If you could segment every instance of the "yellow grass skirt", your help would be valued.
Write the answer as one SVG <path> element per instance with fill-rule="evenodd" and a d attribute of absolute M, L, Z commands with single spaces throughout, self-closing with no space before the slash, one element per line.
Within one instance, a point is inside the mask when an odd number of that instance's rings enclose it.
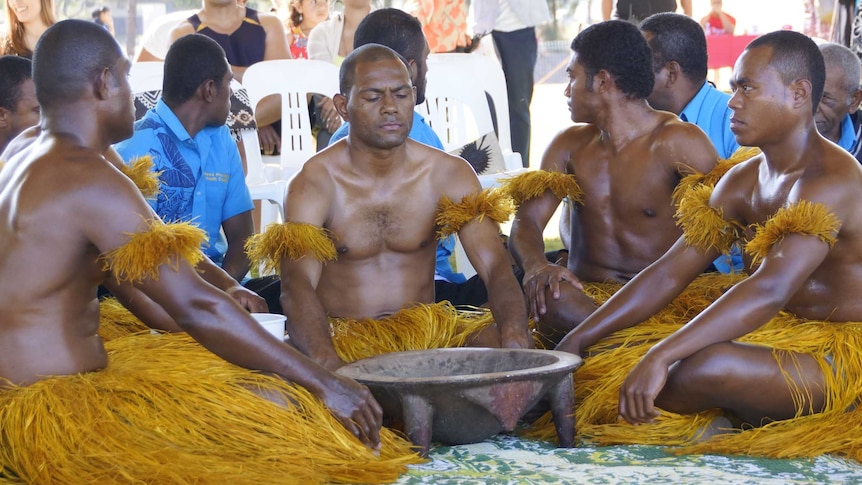
<path fill-rule="evenodd" d="M 50 378 L 25 387 L 13 387 L 0 392 L 0 477 L 31 483 L 233 483 L 242 484 L 297 483 L 391 483 L 412 463 L 421 462 L 405 439 L 386 429 L 381 430 L 382 448 L 377 456 L 346 431 L 317 398 L 301 387 L 288 384 L 278 378 L 245 370 L 219 359 L 184 334 L 162 335 L 139 334 L 116 339 L 106 344 L 110 362 L 107 370 Z M 290 404 L 285 408 L 259 397 L 258 391 Z"/>
<path fill-rule="evenodd" d="M 862 423 L 862 408 L 856 404 L 862 392 L 862 323 L 854 322 L 842 323 L 810 321 L 782 312 L 761 328 L 736 341 L 773 348 L 777 361 L 786 361 L 789 352 L 811 355 L 818 362 L 826 382 L 826 404 L 823 412 L 806 416 L 799 415 L 792 419 L 773 422 L 757 428 L 746 427 L 743 431 L 716 435 L 704 441 L 699 441 L 705 428 L 722 411 L 715 409 L 692 415 L 680 415 L 663 411 L 654 423 L 633 426 L 620 419 L 618 412 L 619 389 L 630 371 L 655 342 L 670 334 L 687 320 L 672 321 L 674 314 L 666 310 L 636 327 L 616 333 L 588 350 L 590 354 L 576 374 L 576 420 L 579 437 L 598 444 L 643 444 L 675 446 L 676 453 L 710 453 L 745 454 L 778 458 L 812 457 L 824 454 L 836 454 L 862 461 L 862 435 L 857 431 Z M 550 439 L 554 437 L 552 425 L 546 417 L 531 434 Z M 806 390 L 801 388 L 790 388 L 797 402 L 801 402 Z"/>
<path fill-rule="evenodd" d="M 489 310 L 478 309 L 474 312 L 459 311 L 447 301 L 433 304 L 420 304 L 403 309 L 390 316 L 380 319 L 330 319 L 333 332 L 333 341 L 337 353 L 344 361 L 349 362 L 385 353 L 400 351 L 455 347 L 463 347 L 471 335 L 493 324 L 493 318 Z"/>

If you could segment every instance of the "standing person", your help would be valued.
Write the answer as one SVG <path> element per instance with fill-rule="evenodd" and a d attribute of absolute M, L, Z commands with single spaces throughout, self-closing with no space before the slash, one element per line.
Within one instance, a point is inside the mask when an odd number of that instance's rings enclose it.
<path fill-rule="evenodd" d="M 700 24 L 704 30 L 707 36 L 718 35 L 733 35 L 736 24 L 736 19 L 722 10 L 722 0 L 711 0 L 710 4 L 711 8 L 710 12 L 700 20 Z"/>
<path fill-rule="evenodd" d="M 522 174 L 507 183 L 508 190 L 520 204 L 511 231 L 509 246 L 517 264 L 524 272 L 523 285 L 539 334 L 549 348 L 596 309 L 594 300 L 584 292 L 586 282 L 623 284 L 659 258 L 681 234 L 673 219 L 672 193 L 682 177 L 692 171 L 707 173 L 719 158 L 706 135 L 694 125 L 683 122 L 674 114 L 655 110 L 646 101 L 654 87 L 651 51 L 644 37 L 632 23 L 613 20 L 592 25 L 582 32 L 572 41 L 573 54 L 567 68 L 569 82 L 564 93 L 575 125 L 558 133 L 545 151 L 540 170 Z M 549 262 L 544 253 L 543 231 L 564 195 L 577 205 L 568 211 L 570 234 L 561 236 L 571 241 L 570 254 L 565 266 Z"/>
<path fill-rule="evenodd" d="M 159 478 L 179 482 L 265 482 L 285 474 L 305 483 L 393 481 L 414 458 L 405 442 L 380 429 L 381 411 L 368 390 L 352 381 L 328 372 L 268 333 L 230 297 L 202 281 L 191 263 L 200 258 L 200 231 L 186 224 L 164 225 L 150 209 L 137 187 L 102 156 L 110 145 L 132 135 L 134 113 L 128 75 L 130 63 L 111 35 L 90 21 L 67 20 L 50 27 L 36 45 L 32 73 L 42 110 L 41 133 L 31 144 L 11 154 L 0 176 L 0 211 L 3 221 L 0 290 L 0 366 L 2 423 L 0 430 L 0 464 L 5 474 L 29 482 L 49 479 L 64 483 L 102 483 Z M 101 282 L 130 282 L 169 313 L 189 335 L 135 335 L 103 344 L 98 336 L 99 316 L 95 287 Z"/>
<path fill-rule="evenodd" d="M 185 35 L 199 33 L 207 36 L 218 42 L 225 52 L 235 78 L 240 82 L 246 69 L 254 63 L 266 60 L 290 58 L 284 27 L 277 17 L 268 13 L 260 13 L 253 9 L 238 5 L 235 0 L 204 0 L 202 8 L 198 12 L 176 26 L 171 32 L 171 42 Z M 280 148 L 280 126 L 273 124 L 280 120 L 281 112 L 279 100 L 275 97 L 267 97 L 254 108 L 261 148 L 264 153 L 277 153 Z"/>
<path fill-rule="evenodd" d="M 536 27 L 552 20 L 545 0 L 476 0 L 473 4 L 475 21 L 472 32 L 479 35 L 491 34 L 497 52 L 499 56 L 506 81 L 509 106 L 509 119 L 511 130 L 511 143 L 513 151 L 521 154 L 524 168 L 530 166 L 530 144 L 531 130 L 530 107 L 533 94 L 534 74 L 538 53 L 538 44 Z"/>
<path fill-rule="evenodd" d="M 53 0 L 6 0 L 6 31 L 0 44 L 0 55 L 14 55 L 31 58 L 36 43 L 47 28 L 56 23 Z"/>
<path fill-rule="evenodd" d="M 24 130 L 39 123 L 40 113 L 40 108 L 35 95 L 35 86 L 32 80 L 31 73 L 32 65 L 29 59 L 16 56 L 1 56 L 0 61 L 0 152 L 1 154 L 9 142 Z"/>
<path fill-rule="evenodd" d="M 166 57 L 161 99 L 135 126 L 133 137 L 116 144 L 116 149 L 122 158 L 129 161 L 148 155 L 153 159 L 153 169 L 159 173 L 160 189 L 158 195 L 149 202 L 157 214 L 165 221 L 186 221 L 194 223 L 206 232 L 207 239 L 202 249 L 206 255 L 239 282 L 244 278 L 251 266 L 243 246 L 254 231 L 251 212 L 254 207 L 245 182 L 239 151 L 225 123 L 230 112 L 231 70 L 223 62 L 223 52 L 216 42 L 200 34 L 191 34 L 191 38 L 183 38 L 172 59 L 170 54 Z M 185 52 L 191 49 L 200 49 L 200 56 L 191 56 Z"/>
<path fill-rule="evenodd" d="M 862 100 L 862 89 L 860 89 L 860 61 L 854 52 L 845 46 L 835 43 L 825 43 L 818 46 L 824 58 L 826 69 L 826 76 L 824 92 L 815 114 L 815 120 L 818 131 L 826 138 L 850 152 L 858 160 L 862 163 L 862 144 L 859 139 L 862 134 L 862 117 L 858 111 Z"/>
<path fill-rule="evenodd" d="M 108 6 L 102 6 L 93 10 L 92 15 L 93 20 L 97 25 L 101 25 L 103 27 L 111 33 L 111 35 L 115 35 L 114 21 L 113 20 L 111 10 Z"/>
<path fill-rule="evenodd" d="M 685 449 L 694 453 L 736 453 L 788 457 L 835 453 L 862 460 L 862 439 L 857 431 L 862 415 L 858 403 L 862 373 L 859 356 L 862 308 L 858 295 L 862 285 L 862 190 L 862 169 L 853 157 L 818 133 L 814 118 L 824 86 L 825 68 L 822 55 L 813 40 L 795 31 L 776 31 L 752 40 L 737 61 L 732 76 L 732 129 L 741 145 L 761 147 L 762 153 L 732 168 L 715 186 L 690 191 L 679 211 L 684 234 L 659 261 L 642 272 L 561 342 L 558 349 L 582 354 L 606 335 L 636 329 L 648 317 L 666 305 L 700 273 L 701 268 L 737 238 L 746 240 L 745 250 L 752 255 L 751 273 L 681 328 L 677 327 L 659 343 L 632 341 L 602 355 L 614 363 L 592 364 L 595 375 L 604 375 L 612 393 L 602 393 L 604 406 L 637 427 L 617 422 L 579 420 L 579 428 L 603 442 L 692 443 L 716 415 L 725 414 L 728 429 L 734 420 L 745 423 L 744 429 L 731 429 Z"/>
<path fill-rule="evenodd" d="M 677 9 L 677 0 L 617 0 L 615 4 L 612 0 L 602 0 L 602 16 L 603 20 L 608 20 L 612 18 L 631 21 L 636 24 L 647 17 L 656 13 L 669 12 L 675 12 Z M 685 16 L 692 16 L 692 9 L 691 0 L 679 0 L 679 4 Z"/>
<path fill-rule="evenodd" d="M 474 344 L 484 346 L 524 348 L 532 346 L 523 298 L 499 237 L 497 222 L 508 218 L 507 201 L 500 193 L 482 190 L 477 177 L 467 161 L 409 139 L 415 102 L 409 67 L 393 50 L 375 43 L 356 48 L 345 60 L 340 70 L 340 92 L 334 99 L 340 114 L 352 124 L 349 137 L 312 157 L 291 181 L 285 203 L 287 222 L 253 238 L 252 253 L 269 258 L 272 265 L 280 265 L 282 280 L 282 304 L 288 319 L 290 337 L 298 349 L 328 369 L 336 369 L 347 361 L 384 352 Z M 434 304 L 435 238 L 457 232 L 467 253 L 488 288 L 490 313 L 460 315 L 449 303 Z M 488 327 L 492 315 L 497 324 Z"/>

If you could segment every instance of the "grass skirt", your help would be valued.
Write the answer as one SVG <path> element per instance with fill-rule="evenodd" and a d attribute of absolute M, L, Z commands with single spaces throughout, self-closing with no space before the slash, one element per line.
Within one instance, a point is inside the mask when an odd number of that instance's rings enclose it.
<path fill-rule="evenodd" d="M 693 291 L 698 290 L 711 301 L 723 290 L 719 287 L 704 286 L 703 276 L 669 307 L 640 325 L 615 333 L 587 350 L 590 354 L 576 374 L 576 420 L 579 437 L 598 444 L 642 444 L 675 446 L 674 451 L 680 453 L 708 453 L 745 454 L 778 458 L 812 457 L 827 453 L 846 456 L 862 462 L 862 435 L 857 431 L 862 422 L 862 409 L 856 405 L 862 391 L 862 322 L 841 323 L 810 321 L 782 312 L 761 328 L 736 341 L 771 347 L 778 362 L 788 361 L 788 352 L 811 355 L 819 364 L 826 381 L 826 403 L 824 412 L 802 416 L 803 409 L 798 409 L 798 417 L 774 422 L 756 428 L 745 427 L 743 431 L 716 435 L 704 441 L 699 441 L 707 425 L 722 412 L 717 409 L 691 415 L 680 415 L 664 411 L 653 423 L 633 426 L 620 419 L 618 411 L 619 389 L 630 371 L 653 345 L 688 321 L 674 314 L 688 305 L 693 312 L 701 305 Z M 553 440 L 553 425 L 546 416 L 531 434 Z M 802 402 L 808 390 L 788 383 L 796 402 Z M 692 297 L 687 305 L 679 301 L 683 296 Z"/>
<path fill-rule="evenodd" d="M 119 338 L 106 344 L 110 364 L 106 370 L 45 379 L 26 387 L 12 387 L 0 392 L 0 475 L 10 482 L 43 483 L 232 483 L 243 484 L 280 483 L 382 483 L 395 481 L 408 464 L 420 462 L 407 440 L 384 428 L 381 432 L 382 448 L 378 456 L 346 431 L 317 398 L 304 389 L 271 376 L 249 371 L 225 362 L 183 334 L 163 335 L 140 334 Z M 259 393 L 289 404 L 285 408 L 261 397 Z"/>

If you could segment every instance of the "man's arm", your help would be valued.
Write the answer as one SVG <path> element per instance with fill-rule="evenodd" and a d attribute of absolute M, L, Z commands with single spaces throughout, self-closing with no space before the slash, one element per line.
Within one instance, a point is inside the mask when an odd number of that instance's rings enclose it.
<path fill-rule="evenodd" d="M 244 249 L 245 242 L 254 232 L 253 220 L 251 211 L 247 211 L 238 214 L 227 219 L 222 222 L 222 227 L 227 241 L 228 247 L 222 265 L 223 269 L 233 278 L 237 281 L 241 281 L 249 271 L 250 263 Z"/>
<path fill-rule="evenodd" d="M 323 262 L 309 255 L 294 261 L 287 258 L 282 259 L 280 266 L 282 285 L 280 300 L 287 316 L 287 326 L 291 341 L 298 349 L 329 370 L 336 369 L 345 364 L 336 353 L 332 340 L 328 318 L 316 291 L 323 269 Z M 309 224 L 315 227 L 322 228 L 329 213 L 333 188 L 323 166 L 307 163 L 290 183 L 285 201 L 286 221 Z"/>
<path fill-rule="evenodd" d="M 157 268 L 156 278 L 145 276 L 134 285 L 165 310 L 178 325 L 209 350 L 230 362 L 243 367 L 273 373 L 305 387 L 321 398 L 338 420 L 356 436 L 372 447 L 379 446 L 379 433 L 382 411 L 367 389 L 351 380 L 330 373 L 267 332 L 239 305 L 213 286 L 205 283 L 188 262 L 181 260 L 174 264 L 163 264 Z M 142 233 L 151 223 L 160 228 L 163 224 L 153 217 L 147 204 L 132 182 L 116 173 L 107 176 L 102 168 L 92 175 L 91 185 L 97 188 L 80 197 L 80 210 L 72 211 L 85 238 L 103 255 L 129 244 L 129 234 Z M 99 193 L 99 197 L 92 198 L 92 193 Z"/>
<path fill-rule="evenodd" d="M 641 361 L 628 376 L 620 391 L 620 414 L 632 424 L 651 422 L 658 414 L 653 403 L 666 382 L 669 366 L 715 343 L 727 342 L 745 335 L 761 326 L 778 313 L 825 259 L 830 249 L 829 244 L 814 236 L 795 234 L 789 234 L 774 246 L 755 273 L 733 287 L 686 325 L 650 349 Z"/>
<path fill-rule="evenodd" d="M 518 209 L 512 226 L 509 243 L 510 250 L 516 262 L 524 272 L 523 287 L 533 316 L 539 318 L 546 313 L 545 292 L 548 287 L 557 299 L 560 295 L 560 281 L 567 281 L 581 289 L 579 279 L 565 267 L 548 262 L 545 253 L 543 233 L 545 227 L 560 203 L 560 199 L 548 190 L 542 196 L 524 201 Z M 541 169 L 549 172 L 566 173 L 567 169 L 565 161 L 570 150 L 563 142 L 564 137 L 577 136 L 571 128 L 557 135 L 546 150 L 542 158 Z"/>
<path fill-rule="evenodd" d="M 602 20 L 610 20 L 611 18 L 613 7 L 613 0 L 602 0 Z"/>

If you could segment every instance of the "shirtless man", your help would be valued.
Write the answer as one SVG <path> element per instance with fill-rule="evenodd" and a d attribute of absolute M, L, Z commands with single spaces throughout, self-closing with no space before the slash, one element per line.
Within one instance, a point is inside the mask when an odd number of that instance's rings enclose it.
<path fill-rule="evenodd" d="M 98 331 L 99 319 L 96 286 L 114 275 L 102 268 L 107 254 L 129 243 L 130 234 L 137 235 L 162 224 L 136 186 L 101 155 L 111 144 L 132 136 L 134 111 L 128 77 L 130 63 L 108 31 L 90 22 L 68 19 L 49 28 L 35 48 L 33 72 L 37 98 L 42 108 L 41 132 L 34 142 L 6 152 L 7 162 L 0 173 L 0 213 L 4 222 L 0 237 L 4 250 L 0 256 L 0 314 L 0 377 L 15 385 L 28 385 L 46 377 L 96 371 L 109 365 Z M 305 387 L 320 398 L 345 427 L 370 446 L 377 446 L 382 412 L 366 388 L 350 380 L 333 375 L 281 341 L 273 338 L 235 301 L 203 280 L 186 260 L 173 258 L 154 269 L 155 277 L 145 275 L 134 285 L 167 312 L 173 320 L 204 346 L 226 360 L 240 366 L 275 374 Z"/>
<path fill-rule="evenodd" d="M 664 253 L 681 233 L 673 219 L 672 190 L 687 171 L 708 172 L 716 163 L 717 155 L 709 139 L 698 127 L 681 121 L 674 114 L 651 109 L 646 100 L 653 88 L 652 58 L 647 42 L 635 26 L 627 22 L 612 20 L 590 26 L 578 35 L 572 43 L 573 55 L 567 69 L 569 80 L 565 92 L 575 125 L 560 132 L 546 149 L 541 166 L 543 171 L 572 175 L 583 193 L 583 202 L 570 211 L 571 245 L 567 267 L 549 263 L 544 252 L 542 231 L 561 200 L 550 191 L 521 203 L 515 218 L 509 242 L 516 261 L 524 271 L 523 285 L 539 332 L 550 347 L 596 308 L 594 302 L 582 292 L 581 281 L 625 283 Z"/>
<path fill-rule="evenodd" d="M 371 44 L 354 49 L 341 66 L 340 91 L 334 99 L 341 116 L 351 123 L 350 135 L 309 160 L 290 184 L 285 204 L 287 220 L 329 230 L 334 237 L 337 260 L 324 264 L 311 257 L 281 261 L 282 297 L 291 341 L 307 355 L 331 370 L 344 364 L 335 351 L 327 317 L 377 318 L 389 315 L 409 305 L 434 303 L 435 217 L 441 196 L 457 202 L 482 190 L 474 171 L 464 160 L 408 139 L 413 117 L 415 91 L 404 60 L 386 46 Z M 457 232 L 472 263 L 488 286 L 489 304 L 499 330 L 491 333 L 491 345 L 522 348 L 531 347 L 524 302 L 499 237 L 498 227 L 489 218 L 476 217 Z"/>
<path fill-rule="evenodd" d="M 31 76 L 31 61 L 27 58 L 15 56 L 1 56 L 0 61 L 0 153 L 4 150 L 7 144 L 21 132 L 39 123 L 40 108 L 36 100 L 34 86 Z"/>
<path fill-rule="evenodd" d="M 814 42 L 800 33 L 777 30 L 751 42 L 736 63 L 731 82 L 734 93 L 729 104 L 733 112 L 731 127 L 740 145 L 761 147 L 763 153 L 732 168 L 698 207 L 723 219 L 701 232 L 707 235 L 728 231 L 751 241 L 745 250 L 756 249 L 761 261 L 749 271 L 750 276 L 728 291 L 694 319 L 650 349 L 625 380 L 619 395 L 619 413 L 630 423 L 648 423 L 658 416 L 657 407 L 684 415 L 718 407 L 729 410 L 748 424 L 760 425 L 763 419 L 781 420 L 823 411 L 825 407 L 847 426 L 844 410 L 857 399 L 858 388 L 843 384 L 858 376 L 858 368 L 842 356 L 841 331 L 858 323 L 828 324 L 822 331 L 830 332 L 821 351 L 801 352 L 786 349 L 817 339 L 818 332 L 801 339 L 789 335 L 779 344 L 772 332 L 761 346 L 734 341 L 744 336 L 751 338 L 781 310 L 804 319 L 835 322 L 862 322 L 862 304 L 858 297 L 862 283 L 862 215 L 857 209 L 862 203 L 862 170 L 852 156 L 817 133 L 814 116 L 824 88 L 825 64 Z M 682 220 L 686 233 L 654 264 L 640 273 L 560 343 L 557 349 L 579 353 L 610 333 L 635 325 L 663 308 L 693 280 L 725 244 L 698 244 L 697 231 Z M 836 430 L 820 420 L 815 428 Z M 834 367 L 838 372 L 828 376 L 821 371 Z M 834 438 L 828 434 L 820 439 L 827 442 Z M 810 203 L 808 213 L 801 208 Z M 805 440 L 815 446 L 817 440 Z"/>

